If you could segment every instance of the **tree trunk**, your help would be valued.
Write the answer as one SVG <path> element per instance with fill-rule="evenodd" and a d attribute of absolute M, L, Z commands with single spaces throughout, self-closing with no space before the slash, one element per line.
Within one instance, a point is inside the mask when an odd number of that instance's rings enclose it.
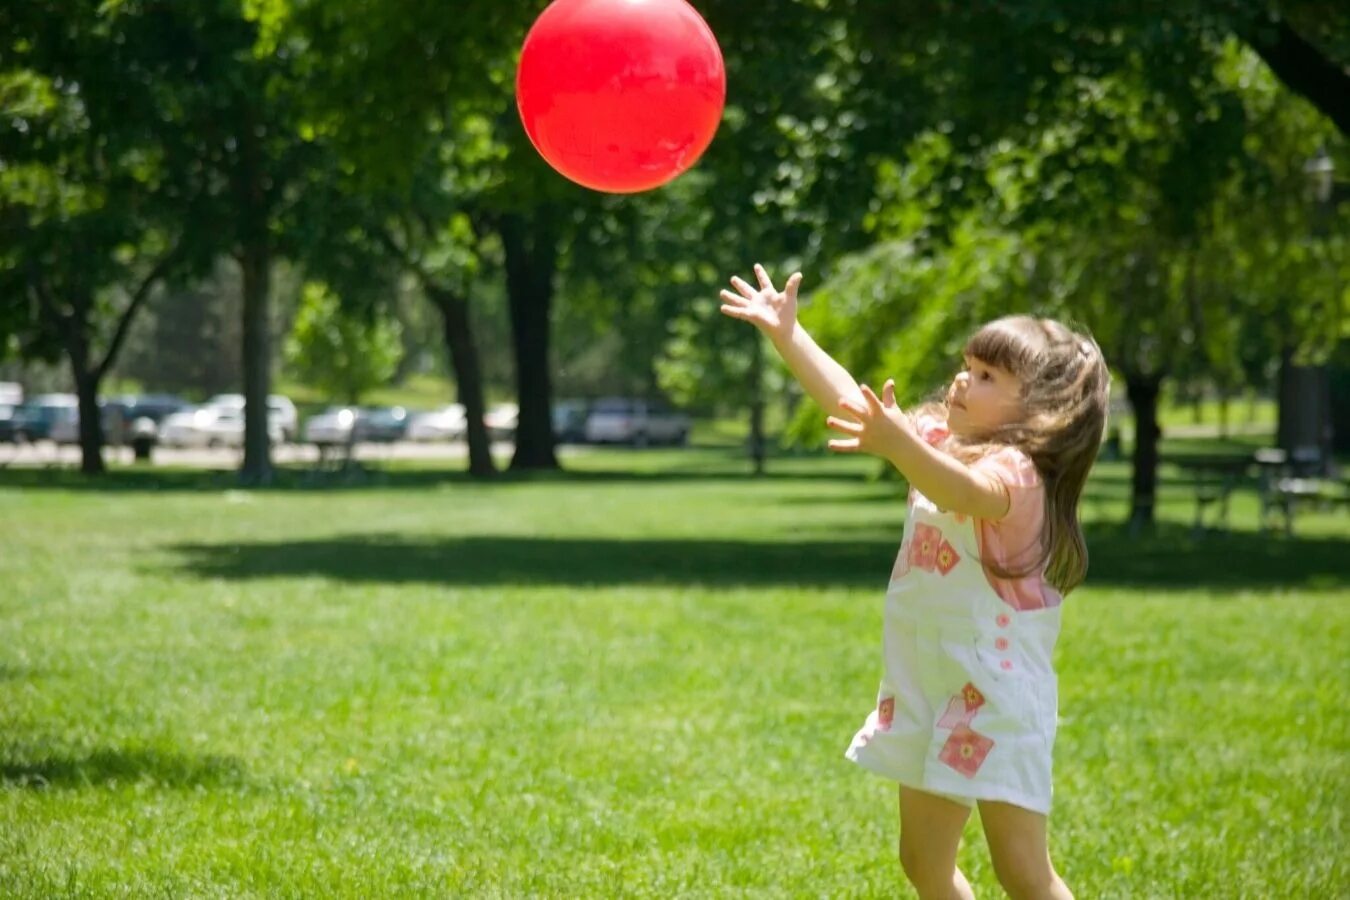
<path fill-rule="evenodd" d="M 550 334 L 553 278 L 557 260 L 557 244 L 554 231 L 541 211 L 536 220 L 528 221 L 519 214 L 504 215 L 498 223 L 503 244 L 516 369 L 519 412 L 515 452 L 510 466 L 511 470 L 558 469 L 551 417 Z"/>
<path fill-rule="evenodd" d="M 81 473 L 88 475 L 100 475 L 105 473 L 106 469 L 102 454 L 104 441 L 100 411 L 97 403 L 100 381 L 98 374 L 90 369 L 88 357 L 88 347 L 81 335 L 67 345 L 78 398 L 79 438 L 81 450 Z"/>
<path fill-rule="evenodd" d="M 491 477 L 497 473 L 491 454 L 490 442 L 484 421 L 485 407 L 482 372 L 478 353 L 472 332 L 467 299 L 441 287 L 424 282 L 424 289 L 442 315 L 445 341 L 458 392 L 458 402 L 464 406 L 466 419 L 466 437 L 469 454 L 469 474 L 475 477 Z"/>
<path fill-rule="evenodd" d="M 1242 37 L 1284 84 L 1310 102 L 1332 121 L 1343 135 L 1350 136 L 1350 71 L 1325 54 L 1301 35 L 1285 20 L 1252 25 Z"/>
<path fill-rule="evenodd" d="M 244 436 L 244 457 L 240 477 L 243 483 L 251 485 L 266 485 L 273 479 L 268 422 L 268 398 L 270 391 L 269 289 L 270 273 L 270 250 L 264 237 L 246 244 L 239 260 L 242 272 L 243 314 L 243 356 L 245 411 Z"/>
<path fill-rule="evenodd" d="M 1278 379 L 1278 411 L 1277 444 L 1288 453 L 1310 453 L 1315 449 L 1323 462 L 1330 457 L 1331 442 L 1331 419 L 1330 374 L 1328 365 L 1302 366 L 1294 364 L 1292 351 L 1282 351 Z"/>
<path fill-rule="evenodd" d="M 1128 524 L 1133 533 L 1152 528 L 1155 518 L 1160 432 L 1157 415 L 1161 380 L 1159 376 L 1126 373 L 1127 396 L 1135 421 L 1135 437 L 1132 452 L 1132 480 L 1131 509 Z"/>

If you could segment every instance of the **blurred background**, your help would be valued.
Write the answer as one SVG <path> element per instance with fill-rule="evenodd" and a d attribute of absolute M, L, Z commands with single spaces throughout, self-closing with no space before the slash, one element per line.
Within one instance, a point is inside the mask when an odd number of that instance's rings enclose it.
<path fill-rule="evenodd" d="M 1333 2 L 980 5 L 705 1 L 699 8 L 721 40 L 731 87 L 717 140 L 694 170 L 665 189 L 627 198 L 589 193 L 552 173 L 528 145 L 513 107 L 514 60 L 540 3 L 439 3 L 281 0 L 169 2 L 9 4 L 1 13 L 0 142 L 0 376 L 6 383 L 0 433 L 14 464 L 48 457 L 17 453 L 23 444 L 52 438 L 89 475 L 131 456 L 104 452 L 139 435 L 142 448 L 238 448 L 236 454 L 176 457 L 194 464 L 238 467 L 243 483 L 269 483 L 275 464 L 308 464 L 325 448 L 379 441 L 459 442 L 469 472 L 491 475 L 493 438 L 512 440 L 511 469 L 556 468 L 558 441 L 584 442 L 596 400 L 610 411 L 589 439 L 686 441 L 696 421 L 742 429 L 757 468 L 775 447 L 820 445 L 821 425 L 753 334 L 715 315 L 716 291 L 757 260 L 777 273 L 807 272 L 804 321 L 861 381 L 894 377 L 906 403 L 919 399 L 949 378 L 963 337 L 980 322 L 1014 310 L 1066 317 L 1098 337 L 1117 376 L 1110 451 L 1132 459 L 1136 519 L 1150 518 L 1161 421 L 1226 435 L 1257 429 L 1319 471 L 1350 441 L 1350 351 L 1346 342 L 1350 13 Z"/>

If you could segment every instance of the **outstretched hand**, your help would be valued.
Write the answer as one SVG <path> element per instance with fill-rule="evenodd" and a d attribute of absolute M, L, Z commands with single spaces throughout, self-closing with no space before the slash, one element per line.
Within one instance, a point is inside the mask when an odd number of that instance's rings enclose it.
<path fill-rule="evenodd" d="M 762 265 L 756 264 L 753 268 L 759 284 L 758 291 L 737 275 L 729 279 L 736 293 L 724 289 L 719 293 L 724 302 L 720 309 L 727 316 L 749 322 L 771 337 L 790 335 L 797 313 L 797 292 L 802 279 L 801 272 L 795 273 L 788 278 L 783 291 L 777 291 Z"/>
<path fill-rule="evenodd" d="M 850 437 L 831 440 L 828 444 L 829 449 L 839 452 L 850 453 L 866 452 L 885 458 L 890 458 L 897 443 L 906 434 L 915 434 L 914 427 L 908 416 L 895 404 L 894 381 L 888 378 L 883 389 L 884 400 L 877 397 L 870 387 L 864 384 L 860 385 L 865 406 L 850 398 L 841 398 L 839 405 L 851 416 L 852 420 L 831 416 L 827 417 L 827 426 Z"/>

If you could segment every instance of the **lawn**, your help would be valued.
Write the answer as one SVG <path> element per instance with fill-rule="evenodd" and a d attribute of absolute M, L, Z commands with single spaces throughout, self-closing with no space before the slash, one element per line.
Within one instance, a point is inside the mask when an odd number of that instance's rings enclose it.
<path fill-rule="evenodd" d="M 72 473 L 0 472 L 0 896 L 908 897 L 895 855 L 895 787 L 845 762 L 841 753 L 872 703 L 879 670 L 881 592 L 904 520 L 896 483 L 871 479 L 872 464 L 855 458 L 777 460 L 758 481 L 726 450 L 592 452 L 569 461 L 569 474 L 477 484 L 439 470 L 385 469 L 363 486 L 319 489 L 292 475 L 276 490 L 239 493 L 220 474 L 119 472 L 97 488 Z M 1060 869 L 1081 897 L 1326 897 L 1346 895 L 1347 641 L 1350 618 L 1350 514 L 1310 513 L 1292 540 L 1256 530 L 1254 496 L 1239 497 L 1231 534 L 1192 536 L 1185 482 L 1165 482 L 1157 533 L 1134 541 L 1118 527 L 1128 474 L 1123 464 L 1100 465 L 1084 508 L 1094 560 L 1088 585 L 1069 599 L 1058 658 L 1062 688 L 1052 842 Z M 982 896 L 999 896 L 975 822 L 960 860 Z"/>

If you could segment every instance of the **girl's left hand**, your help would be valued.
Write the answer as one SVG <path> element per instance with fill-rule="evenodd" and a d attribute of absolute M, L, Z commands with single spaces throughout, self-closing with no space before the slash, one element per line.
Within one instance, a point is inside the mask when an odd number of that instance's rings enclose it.
<path fill-rule="evenodd" d="M 827 444 L 830 450 L 849 453 L 865 452 L 890 459 L 898 442 L 916 433 L 909 417 L 895 403 L 894 381 L 888 378 L 883 389 L 884 403 L 865 383 L 860 386 L 867 408 L 861 407 L 852 399 L 841 399 L 840 404 L 856 421 L 852 421 L 831 416 L 827 418 L 827 426 L 850 436 L 850 438 L 832 440 Z"/>

